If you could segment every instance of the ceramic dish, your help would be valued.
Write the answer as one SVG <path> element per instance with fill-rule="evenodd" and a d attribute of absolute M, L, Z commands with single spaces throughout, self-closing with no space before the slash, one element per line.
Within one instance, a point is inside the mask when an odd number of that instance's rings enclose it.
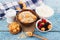
<path fill-rule="evenodd" d="M 41 31 L 43 30 L 39 29 L 38 25 L 39 21 L 42 21 L 42 19 L 41 19 L 36 22 L 36 26 L 37 30 L 39 30 L 41 32 L 47 32 L 51 30 L 52 28 L 52 24 L 49 20 L 45 19 L 47 23 L 48 22 L 51 26 L 50 29 L 49 29 L 45 31 Z M 45 24 L 44 23 L 44 25 L 45 25 Z M 47 26 L 46 25 L 46 27 L 47 27 Z M 42 28 L 42 27 L 41 26 L 41 28 Z"/>

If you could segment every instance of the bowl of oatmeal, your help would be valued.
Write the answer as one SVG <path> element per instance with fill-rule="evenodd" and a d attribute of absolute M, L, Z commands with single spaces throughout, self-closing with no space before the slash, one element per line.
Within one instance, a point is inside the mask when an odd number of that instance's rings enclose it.
<path fill-rule="evenodd" d="M 26 24 L 30 24 L 36 21 L 38 17 L 37 17 L 36 13 L 32 10 L 28 9 L 23 9 L 23 10 L 17 13 L 16 19 L 21 23 Z"/>

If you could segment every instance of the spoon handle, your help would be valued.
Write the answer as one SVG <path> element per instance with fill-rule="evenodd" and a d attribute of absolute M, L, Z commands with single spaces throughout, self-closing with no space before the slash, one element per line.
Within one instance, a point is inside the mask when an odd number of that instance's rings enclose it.
<path fill-rule="evenodd" d="M 32 35 L 38 38 L 41 38 L 43 40 L 49 40 L 47 38 L 34 34 Z"/>

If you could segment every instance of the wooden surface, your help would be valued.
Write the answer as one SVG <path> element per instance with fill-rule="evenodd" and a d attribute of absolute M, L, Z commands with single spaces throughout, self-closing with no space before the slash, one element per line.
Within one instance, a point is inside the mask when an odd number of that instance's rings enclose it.
<path fill-rule="evenodd" d="M 53 27 L 51 31 L 49 32 L 43 33 L 39 32 L 36 28 L 34 33 L 42 36 L 48 38 L 48 40 L 60 40 L 60 0 L 44 0 L 44 3 L 48 5 L 54 9 L 55 13 L 52 17 L 48 18 L 47 19 L 51 21 L 53 25 Z M 0 40 L 40 40 L 40 39 L 33 37 L 29 37 L 21 39 L 18 39 L 18 38 L 21 33 L 17 34 L 18 35 L 13 35 L 9 33 L 7 25 L 9 24 L 5 21 L 7 20 L 0 20 Z M 5 1 L 11 2 L 12 0 L 7 0 Z M 3 0 L 0 0 L 0 2 L 5 2 L 3 1 L 5 0 L 1 1 Z M 17 0 L 14 0 L 15 1 Z"/>

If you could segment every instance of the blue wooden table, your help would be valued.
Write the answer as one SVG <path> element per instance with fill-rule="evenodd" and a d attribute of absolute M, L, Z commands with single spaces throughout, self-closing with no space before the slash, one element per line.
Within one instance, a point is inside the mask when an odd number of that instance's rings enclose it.
<path fill-rule="evenodd" d="M 36 28 L 34 33 L 42 36 L 48 38 L 48 40 L 60 40 L 60 0 L 44 0 L 44 3 L 48 5 L 54 9 L 55 13 L 54 15 L 48 18 L 47 19 L 51 21 L 53 25 L 53 27 L 51 31 L 49 32 L 43 33 L 39 32 Z M 16 35 L 13 35 L 9 33 L 7 25 L 9 24 L 5 21 L 7 20 L 0 20 L 0 40 L 40 40 L 40 39 L 33 37 L 29 37 L 21 39 L 18 39 L 18 37 L 20 34 L 20 33 Z M 3 1 L 1 0 L 0 1 L 1 2 L 5 2 L 5 1 L 10 2 L 13 0 L 3 0 Z M 15 1 L 17 0 L 14 0 Z"/>

